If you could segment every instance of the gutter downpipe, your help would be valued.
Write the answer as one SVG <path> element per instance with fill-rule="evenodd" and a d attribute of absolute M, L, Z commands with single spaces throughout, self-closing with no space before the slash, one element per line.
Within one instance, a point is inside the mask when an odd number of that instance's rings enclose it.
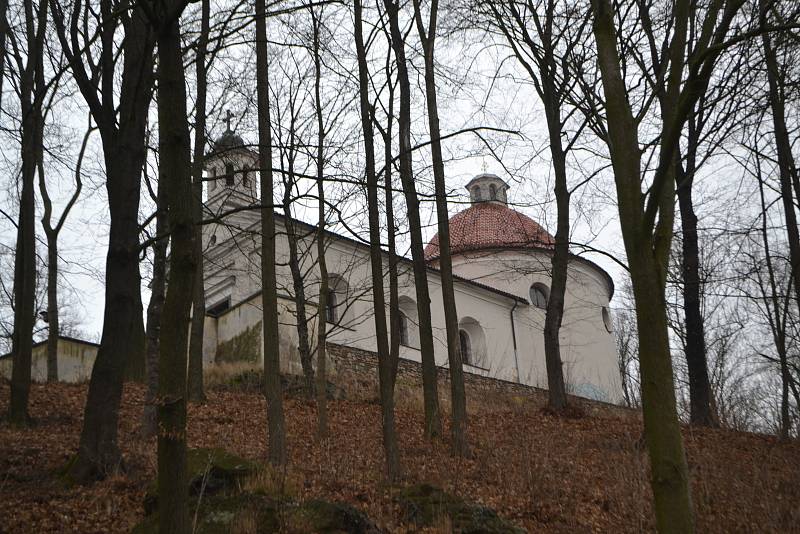
<path fill-rule="evenodd" d="M 517 383 L 521 383 L 520 380 L 520 373 L 518 360 L 517 345 L 515 329 L 514 316 L 514 312 L 518 305 L 518 302 L 515 298 L 514 304 L 510 311 L 510 319 L 512 336 L 513 348 L 515 364 L 517 379 Z"/>

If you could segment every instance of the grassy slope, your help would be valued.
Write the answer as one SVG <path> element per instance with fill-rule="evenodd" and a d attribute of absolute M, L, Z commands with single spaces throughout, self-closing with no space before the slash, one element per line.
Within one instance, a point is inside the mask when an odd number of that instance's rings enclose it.
<path fill-rule="evenodd" d="M 535 393 L 528 397 L 478 394 L 469 397 L 469 431 L 474 454 L 470 460 L 451 459 L 446 442 L 428 443 L 422 438 L 420 398 L 401 392 L 397 420 L 404 468 L 409 482 L 429 482 L 497 510 L 500 515 L 533 532 L 636 531 L 652 529 L 647 459 L 641 447 L 641 425 L 636 414 L 626 410 L 588 405 L 585 416 L 577 419 L 557 419 L 542 413 L 543 398 Z M 46 385 L 33 387 L 31 412 L 38 424 L 29 431 L 11 430 L 5 422 L 0 423 L 0 532 L 127 532 L 142 516 L 142 497 L 155 468 L 155 441 L 143 441 L 135 434 L 143 403 L 143 388 L 126 385 L 120 439 L 127 463 L 128 473 L 87 488 L 62 489 L 55 471 L 66 462 L 78 443 L 86 386 Z M 800 528 L 800 443 L 782 443 L 771 437 L 725 431 L 684 429 L 700 531 L 789 531 Z M 349 501 L 391 532 L 412 530 L 402 522 L 390 489 L 383 484 L 378 405 L 371 399 L 330 401 L 331 439 L 322 445 L 314 439 L 314 405 L 304 399 L 289 398 L 286 403 L 292 482 L 302 497 Z M 221 447 L 256 460 L 266 457 L 265 402 L 260 394 L 211 390 L 208 405 L 190 407 L 189 440 L 192 446 Z M 8 410 L 9 384 L 0 382 L 0 414 Z"/>

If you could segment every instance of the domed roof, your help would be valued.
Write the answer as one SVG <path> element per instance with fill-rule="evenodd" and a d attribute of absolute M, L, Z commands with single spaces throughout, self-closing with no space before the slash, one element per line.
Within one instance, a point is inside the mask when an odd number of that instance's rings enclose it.
<path fill-rule="evenodd" d="M 554 239 L 543 227 L 526 215 L 511 209 L 501 202 L 483 201 L 474 203 L 471 207 L 454 215 L 449 221 L 451 253 L 456 254 L 473 251 L 503 248 L 554 248 Z M 430 261 L 439 258 L 439 237 L 437 232 L 425 249 L 425 260 Z"/>
<path fill-rule="evenodd" d="M 244 141 L 241 136 L 240 136 L 228 128 L 214 143 L 214 147 L 216 151 L 220 152 L 244 146 Z"/>

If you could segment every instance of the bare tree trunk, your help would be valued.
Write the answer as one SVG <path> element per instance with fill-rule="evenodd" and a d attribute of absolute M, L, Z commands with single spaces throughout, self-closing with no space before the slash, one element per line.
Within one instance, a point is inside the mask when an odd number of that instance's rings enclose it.
<path fill-rule="evenodd" d="M 384 138 L 385 166 L 384 175 L 386 224 L 387 228 L 390 300 L 389 298 L 390 324 L 389 349 L 391 368 L 390 374 L 392 391 L 394 393 L 399 361 L 401 318 L 400 318 L 399 295 L 398 257 L 396 250 L 396 231 L 393 200 L 392 161 L 392 133 L 394 102 L 394 85 L 389 81 L 389 99 L 386 130 Z M 387 63 L 386 73 L 391 72 Z"/>
<path fill-rule="evenodd" d="M 393 482 L 400 477 L 400 462 L 395 429 L 392 363 L 386 319 L 386 309 L 383 273 L 383 254 L 380 241 L 380 221 L 378 191 L 378 179 L 375 167 L 374 135 L 368 88 L 369 78 L 366 51 L 363 38 L 362 19 L 362 9 L 360 0 L 354 0 L 354 34 L 357 53 L 359 84 L 360 116 L 364 140 L 367 187 L 367 202 L 369 222 L 371 273 L 374 319 L 376 330 L 376 345 L 379 361 L 379 385 L 382 413 L 383 444 L 386 461 L 388 479 Z M 387 160 L 387 168 L 391 163 Z"/>
<path fill-rule="evenodd" d="M 555 75 L 555 63 L 552 53 L 552 44 L 546 41 L 545 52 L 549 76 L 542 75 L 543 98 L 548 127 L 551 154 L 555 180 L 554 190 L 557 208 L 557 225 L 555 237 L 555 247 L 551 262 L 552 267 L 550 295 L 548 299 L 543 333 L 548 384 L 548 405 L 551 410 L 563 411 L 567 404 L 567 400 L 560 349 L 560 331 L 563 319 L 569 257 L 570 221 L 570 193 L 567 185 L 566 156 L 562 143 L 562 123 L 560 115 L 559 100 L 551 76 Z"/>
<path fill-rule="evenodd" d="M 414 0 L 414 7 L 416 23 L 423 48 L 425 67 L 424 77 L 433 169 L 439 242 L 439 265 L 446 330 L 448 358 L 450 376 L 452 413 L 451 418 L 451 448 L 455 455 L 464 456 L 468 454 L 466 402 L 457 312 L 454 294 L 454 285 L 450 247 L 449 220 L 446 183 L 440 136 L 440 132 L 434 61 L 438 8 L 438 0 L 431 0 L 427 34 L 422 19 L 420 0 Z"/>
<path fill-rule="evenodd" d="M 294 295 L 296 322 L 296 328 L 298 335 L 298 350 L 305 383 L 305 392 L 310 399 L 314 399 L 315 385 L 315 377 L 309 340 L 308 319 L 306 308 L 306 298 L 303 274 L 301 270 L 298 249 L 298 240 L 297 231 L 292 219 L 291 200 L 291 186 L 287 186 L 284 196 L 284 212 L 286 216 L 286 228 L 289 247 L 289 265 L 292 276 Z M 294 173 L 290 165 L 289 175 Z"/>
<path fill-rule="evenodd" d="M 316 178 L 318 211 L 318 223 L 316 239 L 317 243 L 317 252 L 320 276 L 320 293 L 318 301 L 318 332 L 317 355 L 317 391 L 318 425 L 317 433 L 319 438 L 324 440 L 328 435 L 327 396 L 327 359 L 326 354 L 327 332 L 327 316 L 329 284 L 326 258 L 325 253 L 325 224 L 324 159 L 324 148 L 325 134 L 320 92 L 321 74 L 321 66 L 319 32 L 319 21 L 313 7 L 311 11 L 313 28 L 313 47 L 315 70 L 315 113 L 317 125 L 317 145 L 316 162 L 317 174 Z"/>
<path fill-rule="evenodd" d="M 145 128 L 153 83 L 153 37 L 145 20 L 142 8 L 137 3 L 128 13 L 124 27 L 125 37 L 121 45 L 122 74 L 116 78 L 113 73 L 114 61 L 120 51 L 115 40 L 121 22 L 109 1 L 100 4 L 101 32 L 96 58 L 103 70 L 99 87 L 96 77 L 90 76 L 86 68 L 83 48 L 73 49 L 73 43 L 80 43 L 82 23 L 67 25 L 61 9 L 54 9 L 54 23 L 61 46 L 71 64 L 71 72 L 85 99 L 101 134 L 107 179 L 106 183 L 110 212 L 109 246 L 106 261 L 106 286 L 103 331 L 89 386 L 78 453 L 70 469 L 71 478 L 82 483 L 106 475 L 120 468 L 121 458 L 117 442 L 119 409 L 126 366 L 144 367 L 144 332 L 140 286 L 139 255 L 140 251 L 138 219 L 141 177 L 145 153 Z M 118 100 L 113 98 L 115 78 L 120 80 Z M 95 16 L 84 11 L 71 13 L 76 17 Z"/>
<path fill-rule="evenodd" d="M 620 71 L 620 61 L 617 51 L 612 7 L 608 0 L 593 0 L 594 31 L 605 98 L 609 143 L 617 191 L 620 219 L 635 298 L 640 347 L 640 366 L 645 434 L 650 457 L 657 529 L 661 532 L 693 532 L 694 525 L 687 465 L 677 416 L 665 300 L 666 267 L 674 212 L 674 174 L 664 173 L 651 193 L 650 203 L 660 209 L 658 225 L 651 230 L 650 220 L 641 203 L 640 174 L 641 155 L 639 147 L 637 126 L 626 98 L 626 89 Z M 675 5 L 676 19 L 673 41 L 670 46 L 672 54 L 667 102 L 674 103 L 682 67 L 689 7 L 687 1 L 681 0 Z M 675 149 L 662 146 L 663 164 L 675 161 Z"/>
<path fill-rule="evenodd" d="M 192 193 L 192 168 L 186 99 L 185 78 L 178 18 L 185 4 L 165 2 L 163 25 L 159 28 L 158 43 L 158 115 L 159 121 L 160 181 L 166 184 L 171 242 L 169 279 L 159 340 L 158 469 L 159 507 L 159 532 L 181 534 L 190 532 L 188 509 L 188 486 L 186 460 L 187 354 L 191 308 L 196 270 L 195 259 L 196 250 L 195 199 Z"/>
<path fill-rule="evenodd" d="M 165 297 L 165 286 L 167 255 L 167 250 L 169 242 L 166 190 L 166 184 L 159 179 L 156 202 L 156 236 L 163 236 L 155 241 L 153 245 L 153 268 L 151 286 L 151 295 L 147 310 L 146 339 L 146 383 L 145 404 L 143 414 L 142 432 L 145 437 L 153 437 L 157 431 L 157 402 L 159 379 L 159 342 L 163 309 Z"/>
<path fill-rule="evenodd" d="M 24 4 L 26 47 L 29 53 L 25 64 L 18 58 L 17 63 L 22 128 L 21 151 L 21 186 L 14 267 L 13 295 L 14 299 L 14 328 L 12 334 L 12 370 L 9 415 L 10 424 L 17 426 L 26 426 L 30 419 L 28 410 L 31 376 L 36 276 L 34 179 L 37 165 L 41 159 L 43 136 L 43 103 L 46 91 L 43 81 L 43 59 L 44 39 L 47 22 L 47 4 L 42 2 L 35 13 L 32 4 Z"/>
<path fill-rule="evenodd" d="M 411 89 L 404 47 L 405 43 L 399 24 L 399 5 L 393 0 L 383 0 L 390 24 L 391 42 L 396 61 L 400 91 L 400 111 L 398 121 L 399 126 L 400 175 L 407 208 L 411 241 L 411 248 L 417 303 L 418 321 L 423 377 L 423 388 L 425 412 L 425 435 L 429 438 L 442 435 L 441 417 L 438 400 L 438 374 L 435 360 L 430 307 L 430 299 L 427 278 L 427 266 L 424 255 L 420 216 L 419 201 L 414 182 L 411 139 Z"/>
<path fill-rule="evenodd" d="M 314 399 L 315 385 L 314 381 L 315 377 L 309 340 L 308 323 L 304 277 L 301 269 L 298 248 L 298 239 L 297 230 L 292 217 L 292 195 L 296 181 L 294 164 L 296 155 L 295 132 L 296 125 L 293 111 L 290 128 L 290 142 L 288 160 L 288 172 L 284 180 L 285 187 L 283 199 L 283 207 L 286 218 L 285 222 L 289 252 L 289 265 L 293 283 L 296 321 L 296 329 L 298 336 L 298 351 L 305 381 L 306 394 L 310 399 Z"/>
<path fill-rule="evenodd" d="M 256 66 L 260 177 L 261 209 L 261 254 L 263 333 L 264 389 L 267 405 L 268 433 L 268 457 L 271 464 L 282 465 L 287 461 L 287 455 L 282 390 L 280 378 L 280 353 L 277 304 L 278 305 L 275 259 L 276 237 L 274 212 L 271 206 L 273 202 L 272 157 L 272 142 L 269 94 L 268 60 L 265 0 L 255 0 L 256 34 Z"/>
<path fill-rule="evenodd" d="M 794 280 L 794 291 L 798 306 L 800 306 L 800 237 L 795 209 L 795 202 L 792 192 L 792 182 L 797 179 L 798 174 L 792 150 L 792 145 L 787 128 L 783 92 L 783 82 L 769 32 L 764 32 L 761 36 L 767 70 L 767 77 L 769 85 L 769 100 L 772 113 L 775 140 L 778 157 L 781 196 L 786 224 L 792 276 Z M 759 0 L 759 8 L 761 25 L 766 27 L 768 12 L 772 3 L 764 0 Z"/>
<path fill-rule="evenodd" d="M 781 387 L 780 424 L 779 435 L 782 440 L 788 439 L 791 431 L 791 422 L 789 406 L 789 383 L 791 379 L 788 366 L 788 361 L 786 332 L 788 305 L 784 308 L 780 302 L 781 291 L 778 287 L 769 244 L 767 214 L 768 206 L 765 199 L 764 190 L 764 181 L 759 169 L 758 180 L 761 209 L 761 226 L 760 230 L 764 248 L 764 257 L 767 268 L 768 282 L 764 284 L 759 274 L 759 285 L 767 307 L 773 307 L 772 313 L 767 312 L 771 328 L 778 357 L 781 380 Z"/>
<path fill-rule="evenodd" d="M 75 174 L 76 188 L 54 227 L 51 220 L 53 211 L 52 202 L 49 196 L 45 179 L 42 156 L 44 150 L 40 150 L 38 165 L 39 171 L 39 187 L 44 211 L 41 221 L 46 236 L 48 249 L 47 304 L 48 337 L 47 342 L 47 376 L 48 382 L 58 382 L 58 340 L 60 333 L 58 301 L 58 237 L 69 213 L 80 195 L 82 189 L 81 168 L 84 155 L 92 129 L 90 124 L 85 134 L 78 157 Z M 44 81 L 40 79 L 40 84 L 44 86 Z"/>
<path fill-rule="evenodd" d="M 203 380 L 203 346 L 205 314 L 204 267 L 202 236 L 203 200 L 203 172 L 205 156 L 206 134 L 206 109 L 207 75 L 206 57 L 210 20 L 210 0 L 201 0 L 201 29 L 198 38 L 196 57 L 196 81 L 197 93 L 195 119 L 195 130 L 193 162 L 193 188 L 195 227 L 195 257 L 196 261 L 195 286 L 193 293 L 188 373 L 188 397 L 190 402 L 204 402 L 206 399 Z"/>
<path fill-rule="evenodd" d="M 677 191 L 681 216 L 682 238 L 682 254 L 683 296 L 686 332 L 686 342 L 685 355 L 688 369 L 690 396 L 690 420 L 693 424 L 712 427 L 718 426 L 708 372 L 706 354 L 704 323 L 701 308 L 701 289 L 697 220 L 693 205 L 692 190 L 694 175 L 692 170 L 684 171 L 680 165 L 678 169 L 679 183 Z"/>
<path fill-rule="evenodd" d="M 5 76 L 6 48 L 7 35 L 9 30 L 7 19 L 8 0 L 0 0 L 0 109 L 2 109 L 3 84 Z"/>

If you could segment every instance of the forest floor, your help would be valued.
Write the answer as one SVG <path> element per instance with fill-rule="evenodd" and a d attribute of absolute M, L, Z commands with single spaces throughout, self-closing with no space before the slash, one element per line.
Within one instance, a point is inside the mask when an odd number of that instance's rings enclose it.
<path fill-rule="evenodd" d="M 543 411 L 544 397 L 534 391 L 530 396 L 477 393 L 469 401 L 469 436 L 473 455 L 468 460 L 451 457 L 446 439 L 429 442 L 423 438 L 420 398 L 402 393 L 398 398 L 397 421 L 405 484 L 427 482 L 497 511 L 501 517 L 531 532 L 648 531 L 654 529 L 648 461 L 641 444 L 642 426 L 636 411 L 585 402 L 582 417 L 556 418 Z M 119 439 L 127 469 L 125 473 L 86 487 L 66 487 L 57 473 L 75 452 L 79 438 L 87 385 L 33 385 L 30 404 L 34 425 L 26 430 L 11 429 L 7 422 L 0 422 L 0 532 L 127 532 L 144 517 L 143 503 L 146 487 L 155 478 L 156 442 L 137 436 L 145 391 L 139 385 L 126 385 L 123 397 Z M 699 532 L 800 532 L 800 444 L 762 435 L 684 427 Z M 330 438 L 322 443 L 315 439 L 316 409 L 310 400 L 288 396 L 285 401 L 291 476 L 301 499 L 317 498 L 351 503 L 387 532 L 411 532 L 419 529 L 405 522 L 396 502 L 397 488 L 384 483 L 379 407 L 374 398 L 329 401 Z M 209 388 L 207 403 L 189 407 L 188 439 L 191 447 L 219 447 L 256 461 L 266 458 L 266 408 L 264 398 L 256 392 Z M 0 382 L 0 413 L 8 412 L 9 384 Z M 448 531 L 446 524 L 432 531 Z"/>

